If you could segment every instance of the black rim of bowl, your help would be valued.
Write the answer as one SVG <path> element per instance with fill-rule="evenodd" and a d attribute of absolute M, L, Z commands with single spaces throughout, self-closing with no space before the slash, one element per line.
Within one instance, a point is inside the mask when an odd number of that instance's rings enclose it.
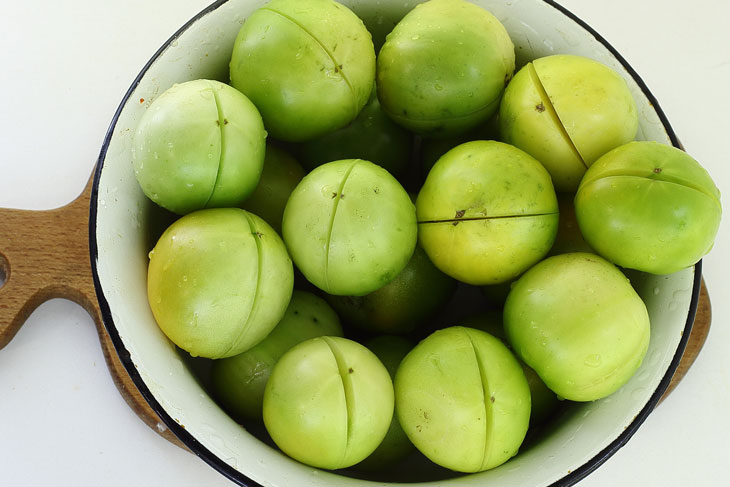
<path fill-rule="evenodd" d="M 138 371 L 115 326 L 110 307 L 99 279 L 96 263 L 98 259 L 98 248 L 96 236 L 97 203 L 100 177 L 113 132 L 121 113 L 147 71 L 163 52 L 193 24 L 229 0 L 217 0 L 189 20 L 162 45 L 141 70 L 125 94 L 113 117 L 104 139 L 95 170 L 90 204 L 89 227 L 89 239 L 91 264 L 94 283 L 104 323 L 121 361 L 142 396 L 167 427 L 195 454 L 227 478 L 243 486 L 250 487 L 261 486 L 228 464 L 209 450 L 167 413 L 150 391 Z M 658 403 L 667 388 L 683 354 L 689 338 L 694 320 L 700 293 L 702 261 L 696 263 L 691 300 L 683 334 L 674 356 L 667 371 L 647 403 L 623 432 L 604 449 L 577 469 L 566 473 L 564 477 L 553 483 L 551 487 L 567 487 L 575 484 L 595 470 L 624 445 L 631 438 Z M 671 142 L 677 149 L 681 146 L 668 120 L 655 98 L 639 75 L 610 43 L 587 24 L 561 5 L 552 0 L 542 0 L 568 17 L 589 33 L 617 59 L 632 77 L 652 105 L 662 123 Z"/>

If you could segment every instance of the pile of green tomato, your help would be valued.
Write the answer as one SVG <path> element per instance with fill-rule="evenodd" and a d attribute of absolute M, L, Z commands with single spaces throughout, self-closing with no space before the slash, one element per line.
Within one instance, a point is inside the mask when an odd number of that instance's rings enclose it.
<path fill-rule="evenodd" d="M 437 465 L 457 472 L 477 472 L 499 466 L 517 453 L 529 429 L 548 418 L 559 401 L 592 401 L 608 396 L 627 382 L 643 361 L 651 336 L 647 309 L 619 267 L 665 275 L 694 264 L 711 249 L 721 216 L 720 193 L 706 171 L 686 153 L 660 143 L 635 141 L 638 127 L 637 107 L 624 79 L 610 68 L 583 56 L 557 55 L 534 60 L 515 72 L 514 46 L 504 26 L 487 10 L 463 0 L 431 0 L 417 6 L 396 25 L 376 55 L 371 35 L 355 13 L 332 0 L 272 0 L 248 17 L 237 36 L 230 63 L 230 84 L 204 79 L 177 84 L 153 101 L 134 134 L 133 167 L 142 190 L 155 204 L 182 216 L 166 229 L 150 254 L 147 296 L 157 323 L 170 340 L 191 355 L 212 360 L 210 382 L 213 396 L 232 417 L 250 424 L 263 421 L 266 433 L 283 452 L 302 463 L 325 469 L 382 469 L 408 456 L 415 449 Z M 466 316 L 454 296 L 476 286 L 485 312 Z"/>

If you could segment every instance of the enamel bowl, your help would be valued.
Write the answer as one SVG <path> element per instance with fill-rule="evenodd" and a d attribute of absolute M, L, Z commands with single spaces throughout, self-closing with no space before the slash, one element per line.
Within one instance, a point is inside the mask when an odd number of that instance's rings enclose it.
<path fill-rule="evenodd" d="M 129 89 L 113 119 L 102 148 L 95 176 L 90 213 L 92 265 L 97 293 L 107 329 L 130 376 L 152 408 L 170 429 L 193 451 L 221 473 L 239 484 L 284 487 L 362 486 L 369 483 L 349 472 L 325 472 L 296 462 L 256 436 L 256 427 L 244 428 L 226 415 L 206 392 L 193 364 L 159 331 L 148 306 L 146 292 L 148 254 L 161 230 L 159 211 L 144 196 L 135 179 L 131 161 L 132 133 L 150 102 L 175 83 L 201 78 L 228 80 L 228 64 L 234 39 L 246 17 L 266 2 L 262 0 L 231 0 L 215 2 L 182 27 L 150 60 Z M 565 407 L 540 433 L 530 438 L 516 457 L 496 469 L 467 476 L 417 465 L 401 468 L 398 475 L 379 479 L 377 485 L 389 486 L 422 481 L 423 486 L 565 486 L 574 484 L 595 469 L 630 438 L 658 402 L 678 364 L 693 322 L 700 283 L 700 264 L 668 276 L 632 275 L 632 281 L 647 305 L 651 320 L 651 342 L 644 363 L 628 384 L 607 399 Z M 516 47 L 518 68 L 531 59 L 559 52 L 588 56 L 609 66 L 624 76 L 638 105 L 640 125 L 638 138 L 678 146 L 678 141 L 659 106 L 638 75 L 608 43 L 575 16 L 550 0 L 475 0 L 503 21 Z M 402 16 L 419 2 L 414 0 L 388 1 L 344 0 L 365 22 L 378 44 Z"/>

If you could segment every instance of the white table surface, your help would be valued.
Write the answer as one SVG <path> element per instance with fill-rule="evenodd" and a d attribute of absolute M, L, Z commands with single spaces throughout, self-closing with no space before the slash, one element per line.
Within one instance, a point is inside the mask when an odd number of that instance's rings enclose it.
<path fill-rule="evenodd" d="M 179 26 L 208 4 L 208 0 L 67 0 L 4 1 L 0 18 L 0 207 L 46 209 L 66 204 L 82 190 L 95 162 L 107 127 L 127 87 L 150 56 Z M 110 380 L 91 318 L 78 306 L 59 299 L 40 306 L 0 355 L 0 486 L 55 486 L 228 486 L 232 484 L 198 458 L 170 444 L 146 427 L 129 409 Z M 726 0 L 613 0 L 561 0 L 563 4 L 603 35 L 629 61 L 654 93 L 688 152 L 704 164 L 724 194 L 730 196 L 730 2 Z M 713 302 L 713 324 L 704 350 L 680 386 L 648 419 L 628 444 L 593 474 L 580 483 L 581 487 L 648 486 L 730 486 L 730 283 L 728 215 L 712 252 L 704 261 L 704 274 Z"/>

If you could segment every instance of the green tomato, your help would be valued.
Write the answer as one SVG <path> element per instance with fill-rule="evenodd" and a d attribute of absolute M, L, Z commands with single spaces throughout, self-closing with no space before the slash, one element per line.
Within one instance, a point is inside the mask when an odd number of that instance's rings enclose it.
<path fill-rule="evenodd" d="M 519 360 L 520 365 L 527 380 L 530 391 L 531 401 L 530 426 L 534 426 L 543 423 L 555 410 L 559 402 L 556 394 L 548 388 L 535 371 L 521 360 Z M 498 311 L 491 311 L 470 316 L 459 321 L 461 325 L 478 329 L 486 332 L 499 339 L 509 348 L 511 347 L 504 330 L 502 313 Z"/>
<path fill-rule="evenodd" d="M 423 0 L 404 0 L 397 2 L 387 1 L 389 2 L 378 1 L 372 2 L 366 2 L 360 1 L 351 3 L 355 12 L 363 21 L 367 29 L 372 35 L 374 45 L 376 53 L 379 52 L 385 42 L 387 36 L 404 16 L 418 4 L 423 2 Z"/>
<path fill-rule="evenodd" d="M 434 463 L 453 470 L 463 472 L 477 472 L 493 468 L 503 463 L 516 454 L 527 432 L 530 413 L 530 390 L 518 361 L 500 340 L 480 330 L 462 327 L 451 327 L 435 332 L 421 342 L 408 354 L 399 367 L 395 380 L 396 410 L 401 426 L 415 446 Z"/>
<path fill-rule="evenodd" d="M 468 132 L 448 137 L 440 137 L 422 138 L 420 147 L 421 151 L 421 169 L 424 179 L 435 163 L 441 157 L 447 152 L 457 146 L 470 141 L 481 140 L 498 140 L 498 126 L 497 117 L 493 116 L 487 122 L 476 127 Z"/>
<path fill-rule="evenodd" d="M 519 362 L 521 366 L 530 390 L 531 400 L 531 410 L 529 424 L 532 427 L 545 423 L 548 418 L 554 413 L 559 403 L 559 397 L 551 390 L 547 386 L 537 373 L 537 372 L 522 361 Z"/>
<path fill-rule="evenodd" d="M 395 464 L 407 457 L 415 448 L 408 438 L 399 423 L 396 415 L 394 414 L 386 436 L 374 452 L 364 460 L 356 465 L 357 470 L 378 470 L 386 468 Z M 403 359 L 413 347 L 413 342 L 399 336 L 381 335 L 366 342 L 365 346 L 373 352 L 381 361 L 389 372 L 391 379 L 395 377 L 398 367 Z"/>
<path fill-rule="evenodd" d="M 458 321 L 460 325 L 481 330 L 497 338 L 507 345 L 509 346 L 502 322 L 502 315 L 501 311 L 487 311 L 468 316 Z"/>
<path fill-rule="evenodd" d="M 273 368 L 282 355 L 295 345 L 309 339 L 321 336 L 342 336 L 342 329 L 337 315 L 324 300 L 310 293 L 294 290 L 290 303 L 282 319 L 265 339 L 244 353 L 224 359 L 213 361 L 211 371 L 211 381 L 215 396 L 229 413 L 236 418 L 246 418 L 261 421 L 265 386 Z"/>
<path fill-rule="evenodd" d="M 300 146 L 298 154 L 304 166 L 310 170 L 324 163 L 337 160 L 356 158 L 367 160 L 379 165 L 397 177 L 402 174 L 410 161 L 412 142 L 412 136 L 405 130 L 391 121 L 381 109 L 374 91 L 370 101 L 353 122 L 341 129 L 305 143 Z"/>
<path fill-rule="evenodd" d="M 638 128 L 638 114 L 635 102 L 624 79 L 613 70 L 588 58 L 570 55 L 556 55 L 538 59 L 528 64 L 517 73 L 505 91 L 500 110 L 500 123 L 502 140 L 523 150 L 539 160 L 548 170 L 558 191 L 575 192 L 586 169 L 606 152 L 635 138 Z"/>
<path fill-rule="evenodd" d="M 263 169 L 259 183 L 255 190 L 243 204 L 243 208 L 261 217 L 279 233 L 281 233 L 281 226 L 285 205 L 292 191 L 305 175 L 305 171 L 293 157 L 283 150 L 269 143 L 266 148 L 266 152 Z"/>
<path fill-rule="evenodd" d="M 514 281 L 510 280 L 502 283 L 490 285 L 482 286 L 481 290 L 484 295 L 492 306 L 495 307 L 502 308 L 511 288 L 511 286 Z"/>
<path fill-rule="evenodd" d="M 456 147 L 439 159 L 430 172 L 418 196 L 416 205 L 419 224 L 419 240 L 434 265 L 448 275 L 469 284 L 480 285 L 495 284 L 512 280 L 541 259 L 549 250 L 555 238 L 558 224 L 558 204 L 549 175 L 539 162 L 517 148 L 496 141 L 473 141 Z"/>
<path fill-rule="evenodd" d="M 406 338 L 400 336 L 388 335 L 381 335 L 366 341 L 365 346 L 375 354 L 379 358 L 390 374 L 391 378 L 395 377 L 398 368 L 403 359 L 414 346 L 412 342 Z"/>
<path fill-rule="evenodd" d="M 509 341 L 517 354 L 525 363 L 534 369 L 549 388 L 563 398 L 575 401 L 593 401 L 610 395 L 627 382 L 641 364 L 648 347 L 650 335 L 650 324 L 646 307 L 627 279 L 615 266 L 598 256 L 586 253 L 570 253 L 551 257 L 539 263 L 527 272 L 514 284 L 505 304 L 504 313 L 504 325 Z"/>
<path fill-rule="evenodd" d="M 150 254 L 148 274 L 148 296 L 150 307 L 160 328 L 171 341 L 192 355 L 215 359 L 232 356 L 248 350 L 266 337 L 283 316 L 291 297 L 293 285 L 293 267 L 283 242 L 273 229 L 260 218 L 241 209 L 228 208 L 200 210 L 180 218 L 165 231 Z"/>
<path fill-rule="evenodd" d="M 157 204 L 179 215 L 204 208 L 238 206 L 251 194 L 258 183 L 263 164 L 266 134 L 259 112 L 247 97 L 224 83 L 208 80 L 197 80 L 175 85 L 159 96 L 142 116 L 133 137 L 133 165 L 136 177 L 145 195 Z"/>
<path fill-rule="evenodd" d="M 367 103 L 374 81 L 375 71 L 375 54 L 370 34 L 357 16 L 344 6 L 331 0 L 272 0 L 247 18 L 235 40 L 230 67 L 231 84 L 248 96 L 259 108 L 268 132 L 277 139 L 289 141 L 305 141 L 348 125 Z"/>
<path fill-rule="evenodd" d="M 397 123 L 421 135 L 451 135 L 466 131 L 487 120 L 497 110 L 504 87 L 512 76 L 515 65 L 514 46 L 505 28 L 492 14 L 480 7 L 463 0 L 431 0 L 417 6 L 400 21 L 386 39 L 377 59 L 377 78 L 378 96 L 385 112 Z"/>
<path fill-rule="evenodd" d="M 708 173 L 692 158 L 681 150 L 654 142 L 633 142 L 613 150 L 597 161 L 586 174 L 575 197 L 576 216 L 581 230 L 587 242 L 601 255 L 617 265 L 656 274 L 669 274 L 694 264 L 710 251 L 719 228 L 722 210 L 719 191 Z"/>
<path fill-rule="evenodd" d="M 365 160 L 344 160 L 330 162 L 317 168 L 307 175 L 293 191 L 285 209 L 283 220 L 283 236 L 293 260 L 300 271 L 311 283 L 329 294 L 342 295 L 364 295 L 376 290 L 393 280 L 405 267 L 414 252 L 417 236 L 417 227 L 414 207 L 409 196 L 396 179 L 383 168 Z"/>
<path fill-rule="evenodd" d="M 445 305 L 451 297 L 456 287 L 456 282 L 437 269 L 420 246 L 416 246 L 414 253 L 407 265 L 392 281 L 379 289 L 364 296 L 324 296 L 327 300 L 347 324 L 373 333 L 408 334 L 423 324 Z"/>
<path fill-rule="evenodd" d="M 264 423 L 269 434 L 279 448 L 294 459 L 311 466 L 329 469 L 347 468 L 361 461 L 374 451 L 386 435 L 393 415 L 394 401 L 392 382 L 385 367 L 371 351 L 357 343 L 340 337 L 319 337 L 303 342 L 288 351 L 274 367 L 265 390 L 263 409 Z"/>
<path fill-rule="evenodd" d="M 565 253 L 580 252 L 595 253 L 593 249 L 587 244 L 582 234 L 577 220 L 574 203 L 575 194 L 571 193 L 557 193 L 558 203 L 560 216 L 557 235 L 554 244 L 547 255 L 556 255 Z"/>

